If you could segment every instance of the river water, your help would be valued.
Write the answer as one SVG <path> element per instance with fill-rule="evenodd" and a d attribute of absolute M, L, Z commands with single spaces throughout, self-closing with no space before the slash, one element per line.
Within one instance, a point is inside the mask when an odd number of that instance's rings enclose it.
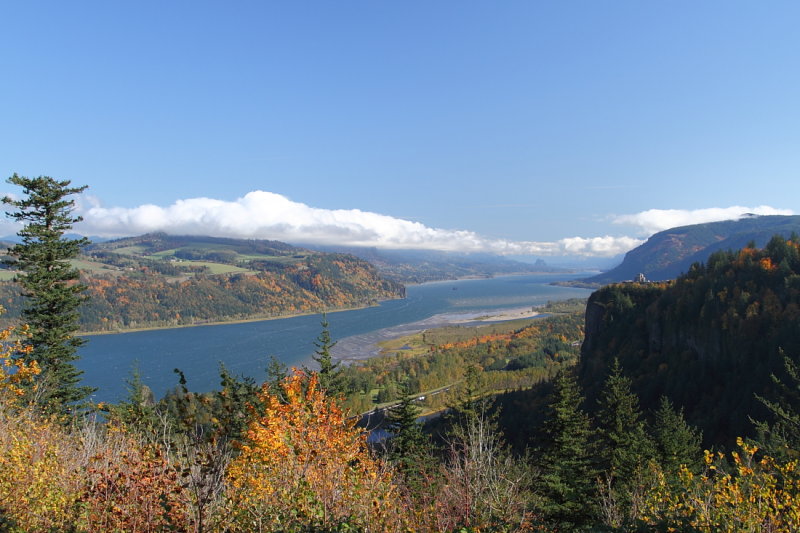
<path fill-rule="evenodd" d="M 243 323 L 156 330 L 85 337 L 88 341 L 79 351 L 78 369 L 83 370 L 83 384 L 98 388 L 94 401 L 118 401 L 126 396 L 126 381 L 136 366 L 144 383 L 151 387 L 158 398 L 177 385 L 177 377 L 172 369 L 178 368 L 185 373 L 190 390 L 207 391 L 219 387 L 219 366 L 221 362 L 233 373 L 263 380 L 270 355 L 274 356 L 288 366 L 308 364 L 315 348 L 313 342 L 320 332 L 320 314 L 298 317 Z M 406 299 L 387 301 L 375 307 L 331 313 L 327 316 L 332 337 L 341 341 L 334 349 L 334 355 L 345 358 L 359 357 L 370 351 L 372 342 L 381 338 L 448 323 L 457 319 L 496 310 L 541 305 L 548 301 L 589 296 L 591 290 L 553 286 L 549 282 L 571 278 L 564 275 L 540 274 L 429 283 L 408 287 Z"/>

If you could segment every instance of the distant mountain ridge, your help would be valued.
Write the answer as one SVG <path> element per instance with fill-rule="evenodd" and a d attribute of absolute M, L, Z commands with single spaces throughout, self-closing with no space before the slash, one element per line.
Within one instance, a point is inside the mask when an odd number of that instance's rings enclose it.
<path fill-rule="evenodd" d="M 368 261 L 376 267 L 384 278 L 402 283 L 419 283 L 473 277 L 491 277 L 497 275 L 528 273 L 548 273 L 569 272 L 569 270 L 549 265 L 540 258 L 534 263 L 518 261 L 487 253 L 466 253 L 425 250 L 384 250 L 371 247 L 364 248 L 348 247 L 314 247 L 318 249 L 330 252 L 347 253 Z"/>
<path fill-rule="evenodd" d="M 649 238 L 645 243 L 627 253 L 619 266 L 604 273 L 577 281 L 589 285 L 599 285 L 632 280 L 641 272 L 648 280 L 664 280 L 673 279 L 689 270 L 690 266 L 696 262 L 705 262 L 713 252 L 723 250 L 739 250 L 752 241 L 758 247 L 762 247 L 776 234 L 788 239 L 793 233 L 800 234 L 800 216 L 782 216 L 778 215 L 762 216 L 749 215 L 740 219 L 692 225 L 673 228 L 657 233 Z"/>

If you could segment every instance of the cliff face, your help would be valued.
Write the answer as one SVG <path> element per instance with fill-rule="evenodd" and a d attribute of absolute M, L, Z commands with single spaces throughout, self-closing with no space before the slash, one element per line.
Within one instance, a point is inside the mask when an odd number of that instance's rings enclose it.
<path fill-rule="evenodd" d="M 579 374 L 590 405 L 595 404 L 611 363 L 618 357 L 626 374 L 632 379 L 634 391 L 638 394 L 645 410 L 656 408 L 660 396 L 666 395 L 679 407 L 683 407 L 688 421 L 702 428 L 708 443 L 722 442 L 750 432 L 747 416 L 740 413 L 765 415 L 753 397 L 754 387 L 737 377 L 746 376 L 746 366 L 734 368 L 730 367 L 731 355 L 725 348 L 728 343 L 719 330 L 711 329 L 691 316 L 670 306 L 671 291 L 666 287 L 647 288 L 631 284 L 607 287 L 593 294 L 586 308 L 586 337 L 582 347 Z M 759 381 L 769 378 L 767 373 Z"/>
<path fill-rule="evenodd" d="M 684 407 L 688 421 L 703 428 L 707 443 L 729 442 L 737 436 L 747 436 L 754 430 L 748 418 L 762 419 L 768 416 L 755 395 L 773 397 L 776 389 L 770 375 L 785 376 L 783 353 L 798 361 L 800 353 L 800 244 L 781 240 L 771 242 L 765 250 L 745 249 L 739 252 L 714 254 L 706 265 L 693 268 L 688 274 L 669 284 L 615 284 L 599 290 L 589 298 L 586 313 L 586 337 L 582 348 L 579 373 L 591 407 L 598 395 L 613 359 L 618 358 L 645 408 L 656 407 L 660 395 L 666 395 L 679 407 Z"/>

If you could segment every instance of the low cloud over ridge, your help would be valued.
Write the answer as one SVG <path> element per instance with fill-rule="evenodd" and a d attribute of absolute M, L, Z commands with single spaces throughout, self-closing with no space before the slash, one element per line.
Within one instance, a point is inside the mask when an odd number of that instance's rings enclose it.
<path fill-rule="evenodd" d="M 208 235 L 221 237 L 271 239 L 295 243 L 321 244 L 402 249 L 423 249 L 466 252 L 487 252 L 508 255 L 566 255 L 611 256 L 622 253 L 640 244 L 642 240 L 626 237 L 567 238 L 556 242 L 516 241 L 487 239 L 471 231 L 430 228 L 420 223 L 356 209 L 334 210 L 314 208 L 271 192 L 253 191 L 233 202 L 206 198 L 181 199 L 166 208 L 150 204 L 132 208 L 88 206 L 80 210 L 84 220 L 77 228 L 81 233 L 107 237 L 127 236 L 163 230 L 171 234 Z"/>
<path fill-rule="evenodd" d="M 610 257 L 624 253 L 641 244 L 652 234 L 676 226 L 740 218 L 747 213 L 763 215 L 792 215 L 792 210 L 776 209 L 768 206 L 750 207 L 739 206 L 692 210 L 664 210 L 654 209 L 611 218 L 614 223 L 636 227 L 639 238 L 625 236 L 571 237 L 552 242 L 518 241 L 485 238 L 472 231 L 431 228 L 421 223 L 357 209 L 322 209 L 295 202 L 281 195 L 264 191 L 253 191 L 233 202 L 207 198 L 182 199 L 166 207 L 149 204 L 132 208 L 83 206 L 80 211 L 85 220 L 76 229 L 84 234 L 105 237 L 129 236 L 158 231 L 179 235 L 207 235 L 221 237 L 267 239 L 296 243 L 350 246 L 367 246 L 389 249 L 421 249 L 466 252 L 486 252 L 505 255 L 576 256 Z"/>
<path fill-rule="evenodd" d="M 638 227 L 641 234 L 648 236 L 667 229 L 689 225 L 728 220 L 737 220 L 748 214 L 763 215 L 793 215 L 794 211 L 786 209 L 779 209 L 768 206 L 749 207 L 739 206 L 732 206 L 725 208 L 710 208 L 691 210 L 667 209 L 652 209 L 634 214 L 617 216 L 613 218 L 614 223 Z"/>

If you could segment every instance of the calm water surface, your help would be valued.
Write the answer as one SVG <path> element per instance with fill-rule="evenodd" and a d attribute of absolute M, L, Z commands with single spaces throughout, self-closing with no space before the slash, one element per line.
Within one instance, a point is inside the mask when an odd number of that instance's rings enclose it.
<path fill-rule="evenodd" d="M 219 364 L 223 363 L 233 373 L 263 379 L 270 355 L 274 356 L 289 366 L 308 364 L 314 351 L 313 343 L 320 331 L 320 314 L 300 317 L 245 323 L 170 329 L 94 336 L 87 336 L 88 343 L 80 349 L 80 359 L 77 366 L 84 371 L 83 383 L 99 389 L 93 398 L 97 401 L 116 401 L 125 397 L 125 380 L 129 378 L 134 367 L 138 367 L 143 380 L 159 398 L 178 383 L 172 369 L 179 368 L 185 373 L 190 390 L 206 391 L 219 386 Z M 436 282 L 407 287 L 407 299 L 383 302 L 380 306 L 328 314 L 331 333 L 334 339 L 342 339 L 427 319 L 436 315 L 465 313 L 539 305 L 548 301 L 587 296 L 592 292 L 584 289 L 550 286 L 550 281 L 566 279 L 564 275 L 521 275 L 488 279 Z"/>

